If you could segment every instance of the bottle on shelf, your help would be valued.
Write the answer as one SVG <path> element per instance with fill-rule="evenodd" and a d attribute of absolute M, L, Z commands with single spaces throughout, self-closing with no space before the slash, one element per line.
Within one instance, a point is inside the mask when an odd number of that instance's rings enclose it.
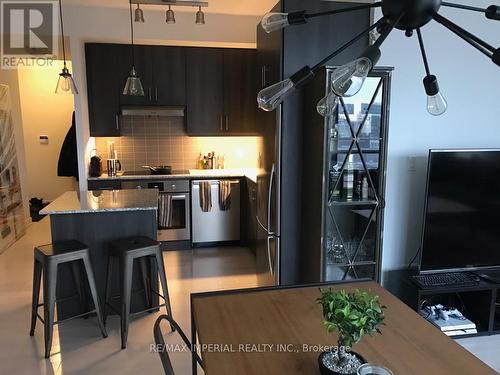
<path fill-rule="evenodd" d="M 368 200 L 369 198 L 369 188 L 367 176 L 364 176 L 362 182 L 362 194 L 361 198 L 364 200 Z"/>
<path fill-rule="evenodd" d="M 349 155 L 348 156 L 348 160 L 344 174 L 343 183 L 343 189 L 345 193 L 345 197 L 348 199 L 353 199 L 354 183 L 354 172 L 353 155 L 351 154 Z"/>
<path fill-rule="evenodd" d="M 204 159 L 204 158 L 201 152 L 200 152 L 197 162 L 197 169 L 204 169 L 204 164 L 205 166 Z"/>
<path fill-rule="evenodd" d="M 334 125 L 330 130 L 330 136 L 329 151 L 331 156 L 330 163 L 329 175 L 330 191 L 330 198 L 337 199 L 335 198 L 340 198 L 341 194 L 342 184 L 340 180 L 341 178 L 341 167 L 338 163 L 338 154 L 337 156 L 338 148 L 338 132 L 337 125 Z"/>

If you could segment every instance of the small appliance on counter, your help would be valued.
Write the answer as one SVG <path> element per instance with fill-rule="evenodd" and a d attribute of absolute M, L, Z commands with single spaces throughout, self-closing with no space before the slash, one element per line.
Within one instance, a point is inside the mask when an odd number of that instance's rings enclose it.
<path fill-rule="evenodd" d="M 118 160 L 117 155 L 117 151 L 115 148 L 114 142 L 110 141 L 109 143 L 108 141 L 108 149 L 109 157 L 107 160 L 107 172 L 108 176 L 112 177 L 117 175 L 121 170 L 121 162 Z"/>
<path fill-rule="evenodd" d="M 97 155 L 96 150 L 93 150 L 94 154 L 90 159 L 89 175 L 92 177 L 100 177 L 102 173 L 102 161 L 101 156 Z"/>

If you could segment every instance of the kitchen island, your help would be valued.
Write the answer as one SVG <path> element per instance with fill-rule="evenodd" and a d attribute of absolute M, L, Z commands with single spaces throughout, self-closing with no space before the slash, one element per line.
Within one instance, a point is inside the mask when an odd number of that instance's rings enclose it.
<path fill-rule="evenodd" d="M 106 275 L 108 263 L 108 247 L 111 242 L 118 239 L 135 236 L 145 236 L 156 239 L 157 235 L 157 220 L 158 192 L 155 188 L 141 190 L 97 191 L 76 191 L 66 192 L 42 210 L 41 214 L 50 215 L 51 231 L 52 242 L 71 240 L 77 240 L 89 246 L 92 264 L 101 305 L 104 306 Z M 78 298 L 73 298 L 76 294 L 76 288 L 70 266 L 61 265 L 58 271 L 57 300 L 58 316 L 61 319 L 80 314 L 84 312 Z M 137 293 L 132 296 L 131 312 L 138 311 L 151 306 L 146 306 L 144 293 Z M 153 261 L 149 268 L 150 277 L 154 290 L 158 290 L 157 271 L 156 266 Z M 135 276 L 139 271 L 134 264 L 134 281 L 133 290 L 143 289 L 139 278 Z M 112 296 L 119 294 L 118 279 L 118 272 L 114 272 L 115 278 L 112 283 Z M 158 305 L 157 297 L 150 302 L 154 305 Z"/>

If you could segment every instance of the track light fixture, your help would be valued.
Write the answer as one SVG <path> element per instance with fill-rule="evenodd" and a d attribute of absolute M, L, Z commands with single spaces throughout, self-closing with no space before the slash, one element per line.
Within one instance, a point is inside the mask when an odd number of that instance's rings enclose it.
<path fill-rule="evenodd" d="M 444 17 L 438 13 L 442 6 L 483 13 L 487 19 L 500 20 L 500 6 L 492 5 L 487 8 L 483 8 L 435 0 L 414 0 L 410 1 L 394 0 L 382 0 L 375 3 L 349 7 L 316 13 L 301 11 L 290 13 L 270 13 L 264 16 L 261 22 L 263 29 L 269 33 L 283 29 L 291 25 L 305 24 L 312 18 L 344 13 L 358 10 L 381 7 L 383 15 L 381 19 L 311 68 L 307 65 L 289 78 L 265 88 L 259 92 L 257 99 L 259 107 L 266 111 L 274 110 L 296 89 L 310 82 L 316 73 L 329 61 L 347 49 L 353 44 L 370 33 L 372 45 L 355 60 L 335 69 L 331 78 L 331 90 L 318 104 L 317 109 L 320 114 L 324 116 L 332 115 L 337 107 L 340 97 L 347 97 L 355 95 L 361 88 L 368 74 L 377 63 L 381 56 L 380 47 L 387 37 L 395 28 L 404 31 L 409 38 L 416 30 L 425 68 L 426 75 L 423 81 L 427 97 L 427 108 L 429 113 L 433 115 L 441 115 L 447 110 L 447 103 L 439 88 L 437 77 L 431 74 L 424 46 L 421 28 L 432 20 L 436 21 L 471 45 L 489 58 L 496 64 L 500 66 L 500 48 L 496 48 Z"/>
<path fill-rule="evenodd" d="M 171 8 L 171 4 L 170 6 L 169 4 L 168 9 L 166 12 L 166 23 L 169 24 L 174 24 L 176 23 L 174 11 Z"/>
<path fill-rule="evenodd" d="M 155 5 L 168 6 L 168 10 L 166 12 L 166 24 L 175 24 L 176 22 L 174 10 L 171 8 L 174 6 L 193 7 L 197 7 L 198 9 L 196 13 L 195 23 L 199 25 L 205 24 L 205 15 L 203 11 L 202 12 L 202 7 L 208 7 L 208 1 L 202 0 L 181 0 L 183 1 L 175 0 L 128 0 L 133 4 L 137 4 L 137 8 L 135 11 L 135 22 L 144 22 L 144 17 L 142 9 L 140 9 L 140 5 Z"/>
<path fill-rule="evenodd" d="M 201 6 L 199 6 L 199 8 L 196 14 L 196 19 L 195 23 L 198 25 L 202 25 L 205 24 L 205 19 L 204 12 L 201 10 Z"/>
<path fill-rule="evenodd" d="M 145 22 L 143 10 L 141 9 L 139 4 L 137 4 L 137 7 L 135 11 L 135 22 L 145 23 L 143 22 Z"/>

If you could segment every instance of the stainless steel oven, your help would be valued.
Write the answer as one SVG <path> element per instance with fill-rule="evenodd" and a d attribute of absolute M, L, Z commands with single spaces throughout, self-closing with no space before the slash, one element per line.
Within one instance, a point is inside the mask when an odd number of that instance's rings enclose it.
<path fill-rule="evenodd" d="M 125 181 L 121 184 L 123 189 L 139 189 L 143 188 L 152 189 L 158 189 L 159 193 L 158 222 L 158 241 L 181 241 L 190 240 L 191 236 L 190 219 L 190 203 L 189 180 L 142 180 L 140 181 Z"/>

